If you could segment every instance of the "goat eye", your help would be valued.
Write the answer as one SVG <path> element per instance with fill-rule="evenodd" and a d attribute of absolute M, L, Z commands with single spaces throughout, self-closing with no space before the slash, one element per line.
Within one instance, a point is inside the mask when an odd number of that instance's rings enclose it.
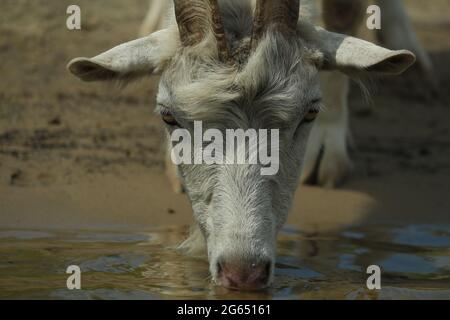
<path fill-rule="evenodd" d="M 305 122 L 310 122 L 314 121 L 317 117 L 319 113 L 319 110 L 315 109 L 311 109 L 305 116 L 303 120 Z"/>
<path fill-rule="evenodd" d="M 171 126 L 175 126 L 179 124 L 178 123 L 172 114 L 168 113 L 169 114 L 163 114 L 162 116 L 162 120 L 167 124 Z"/>

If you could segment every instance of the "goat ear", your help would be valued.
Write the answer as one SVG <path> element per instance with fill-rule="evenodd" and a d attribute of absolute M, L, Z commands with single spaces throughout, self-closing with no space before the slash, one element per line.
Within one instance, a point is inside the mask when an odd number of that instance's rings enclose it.
<path fill-rule="evenodd" d="M 402 73 L 408 69 L 416 60 L 415 55 L 409 51 L 405 50 L 392 51 L 363 40 L 353 37 L 327 31 L 318 27 L 310 27 L 309 29 L 299 28 L 304 31 L 301 35 L 314 44 L 323 54 L 323 62 L 320 67 L 325 70 L 339 70 L 351 76 L 366 73 L 388 75 L 397 75 Z"/>
<path fill-rule="evenodd" d="M 176 30 L 170 29 L 166 29 L 153 33 L 152 35 L 122 44 L 93 58 L 77 58 L 72 60 L 67 67 L 72 74 L 84 81 L 127 80 L 147 75 L 158 74 L 162 71 L 166 62 L 172 58 L 176 51 L 179 45 L 178 38 L 178 34 L 172 35 Z"/>

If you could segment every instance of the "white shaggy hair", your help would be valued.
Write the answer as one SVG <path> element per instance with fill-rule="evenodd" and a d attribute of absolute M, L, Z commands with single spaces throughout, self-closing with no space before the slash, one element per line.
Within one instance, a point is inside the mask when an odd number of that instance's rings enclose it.
<path fill-rule="evenodd" d="M 340 138 L 346 131 L 346 115 L 342 111 L 348 88 L 348 81 L 344 74 L 399 74 L 414 62 L 414 55 L 405 50 L 391 51 L 356 38 L 326 31 L 311 24 L 302 17 L 290 36 L 270 25 L 252 52 L 245 51 L 251 41 L 254 0 L 220 0 L 221 17 L 234 60 L 232 64 L 219 61 L 218 41 L 212 32 L 206 34 L 201 42 L 191 46 L 182 46 L 172 5 L 168 4 L 170 11 L 165 28 L 144 38 L 124 44 L 92 58 L 76 58 L 67 66 L 73 74 L 86 81 L 125 80 L 149 74 L 161 74 L 156 112 L 173 117 L 174 123 L 167 126 L 168 134 L 181 127 L 193 133 L 193 121 L 203 121 L 204 130 L 211 128 L 224 132 L 228 129 L 278 129 L 280 133 L 279 150 L 279 172 L 272 176 L 261 176 L 261 164 L 179 165 L 177 169 L 192 206 L 196 224 L 190 238 L 180 246 L 191 254 L 206 246 L 212 280 L 225 285 L 224 265 L 232 265 L 234 277 L 241 278 L 240 270 L 252 270 L 247 279 L 254 279 L 253 271 L 258 270 L 257 277 L 267 274 L 264 285 L 272 282 L 276 253 L 276 236 L 286 220 L 302 170 L 305 156 L 313 160 L 322 146 L 325 133 L 313 127 L 310 116 L 322 109 L 323 102 L 328 105 L 324 118 L 332 125 L 320 127 L 336 135 L 336 144 L 340 149 L 346 141 Z M 319 74 L 321 70 L 342 72 L 329 74 L 338 75 L 339 91 L 322 87 Z M 312 147 L 306 148 L 311 130 L 317 130 Z M 246 158 L 242 146 L 236 146 L 237 153 Z M 333 159 L 342 160 L 339 156 L 326 160 L 333 165 Z M 324 98 L 322 89 L 327 92 Z"/>

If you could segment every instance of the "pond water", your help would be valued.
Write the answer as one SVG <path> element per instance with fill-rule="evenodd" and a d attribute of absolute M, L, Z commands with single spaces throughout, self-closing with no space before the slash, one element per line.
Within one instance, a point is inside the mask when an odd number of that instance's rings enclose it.
<path fill-rule="evenodd" d="M 172 228 L 156 229 L 145 232 L 104 232 L 82 231 L 73 232 L 16 230 L 0 230 L 0 299 L 220 299 L 450 299 L 450 226 L 434 225 L 412 225 L 408 226 L 375 226 L 355 228 L 336 233 L 318 234 L 305 234 L 292 227 L 286 227 L 279 236 L 275 283 L 271 288 L 261 292 L 246 293 L 230 291 L 213 285 L 208 274 L 208 265 L 205 259 L 186 256 L 174 249 L 175 245 L 183 240 L 188 228 Z M 382 270 L 382 289 L 378 291 L 368 291 L 366 284 L 367 277 L 366 268 L 371 265 L 379 265 Z M 67 290 L 65 269 L 70 265 L 78 265 L 82 271 L 81 282 L 83 290 Z"/>

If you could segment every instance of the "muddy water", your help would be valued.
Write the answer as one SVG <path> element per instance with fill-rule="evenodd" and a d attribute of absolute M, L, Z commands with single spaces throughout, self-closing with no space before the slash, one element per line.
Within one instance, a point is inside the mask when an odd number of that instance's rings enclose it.
<path fill-rule="evenodd" d="M 0 298 L 63 299 L 201 299 L 205 298 L 252 299 L 450 299 L 450 226 L 422 225 L 401 226 L 390 226 L 350 229 L 336 234 L 305 234 L 291 227 L 285 228 L 280 236 L 275 282 L 272 288 L 260 293 L 238 293 L 215 287 L 210 281 L 207 263 L 204 259 L 186 256 L 172 248 L 186 236 L 186 228 L 158 229 L 141 233 L 109 232 L 69 232 L 17 230 L 0 230 Z M 382 268 L 382 291 L 369 291 L 366 286 L 366 267 L 375 264 Z M 70 265 L 78 265 L 82 271 L 82 290 L 69 291 L 66 287 L 66 268 Z"/>

